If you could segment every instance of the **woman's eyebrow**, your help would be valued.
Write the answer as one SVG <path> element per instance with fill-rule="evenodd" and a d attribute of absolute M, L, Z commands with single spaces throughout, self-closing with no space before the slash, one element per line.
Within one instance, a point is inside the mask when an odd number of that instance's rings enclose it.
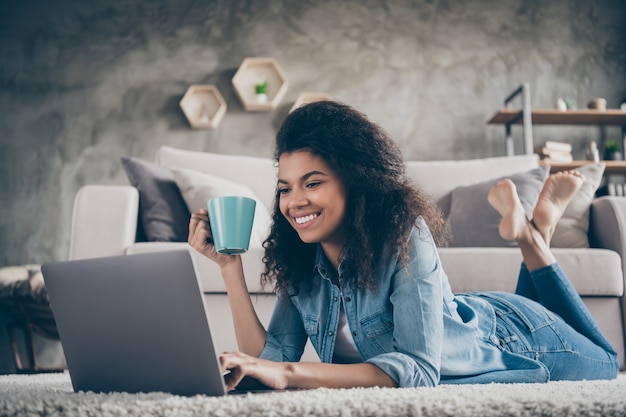
<path fill-rule="evenodd" d="M 321 175 L 326 176 L 326 174 L 325 173 L 320 171 L 315 170 L 304 174 L 301 178 L 301 180 L 306 180 L 310 177 L 314 175 Z"/>
<path fill-rule="evenodd" d="M 309 178 L 314 175 L 320 175 L 324 176 L 328 175 L 321 171 L 313 170 L 301 176 L 300 179 L 303 181 L 307 180 Z M 279 178 L 277 181 L 278 183 L 283 184 L 288 184 L 288 181 L 284 180 Z"/>

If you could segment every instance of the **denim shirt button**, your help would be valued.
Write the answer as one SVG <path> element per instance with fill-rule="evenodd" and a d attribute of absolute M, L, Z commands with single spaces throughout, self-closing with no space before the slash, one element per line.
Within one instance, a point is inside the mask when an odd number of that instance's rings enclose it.
<path fill-rule="evenodd" d="M 328 334 L 328 336 L 332 336 L 333 335 L 333 331 L 329 331 Z"/>
<path fill-rule="evenodd" d="M 351 302 L 351 297 L 347 297 L 346 300 L 346 302 Z"/>
<path fill-rule="evenodd" d="M 339 299 L 335 296 L 334 298 L 333 296 L 333 302 L 337 302 L 338 300 Z"/>

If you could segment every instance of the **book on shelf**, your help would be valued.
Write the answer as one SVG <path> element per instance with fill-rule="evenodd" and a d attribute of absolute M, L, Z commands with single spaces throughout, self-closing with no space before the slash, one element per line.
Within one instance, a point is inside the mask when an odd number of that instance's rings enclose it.
<path fill-rule="evenodd" d="M 572 151 L 564 151 L 551 149 L 547 148 L 544 146 L 545 147 L 540 147 L 536 149 L 536 152 L 540 154 L 540 155 L 551 156 L 555 155 L 558 156 L 563 156 L 572 155 Z"/>
<path fill-rule="evenodd" d="M 557 141 L 547 141 L 543 144 L 542 148 L 547 150 L 554 151 L 558 151 L 567 153 L 571 153 L 572 151 L 572 146 L 570 143 Z"/>
<path fill-rule="evenodd" d="M 565 164 L 572 163 L 573 161 L 573 156 L 571 155 L 565 155 L 563 156 L 541 156 L 541 160 L 545 162 L 545 163 L 560 164 Z"/>
<path fill-rule="evenodd" d="M 573 161 L 572 149 L 571 145 L 567 143 L 551 141 L 547 141 L 542 145 L 537 147 L 535 151 L 540 157 L 544 161 L 550 163 L 569 163 Z"/>

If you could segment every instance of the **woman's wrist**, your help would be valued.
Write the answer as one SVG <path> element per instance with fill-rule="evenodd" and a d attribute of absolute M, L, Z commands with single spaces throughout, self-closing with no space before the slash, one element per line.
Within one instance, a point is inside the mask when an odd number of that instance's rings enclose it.
<path fill-rule="evenodd" d="M 228 273 L 237 272 L 238 270 L 242 270 L 242 264 L 240 255 L 229 255 L 227 259 L 218 263 L 219 266 L 222 273 Z"/>
<path fill-rule="evenodd" d="M 285 388 L 304 388 L 297 382 L 297 378 L 298 370 L 297 372 L 298 363 L 294 362 L 285 362 L 281 363 L 283 370 L 284 377 L 285 381 Z"/>
<path fill-rule="evenodd" d="M 232 259 L 225 263 L 220 264 L 220 271 L 224 280 L 226 284 L 230 283 L 239 282 L 245 282 L 243 267 L 240 255 L 235 255 Z"/>

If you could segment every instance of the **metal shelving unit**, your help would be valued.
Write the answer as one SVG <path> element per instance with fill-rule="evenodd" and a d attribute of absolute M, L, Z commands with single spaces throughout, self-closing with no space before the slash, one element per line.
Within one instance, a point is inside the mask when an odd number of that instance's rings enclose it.
<path fill-rule="evenodd" d="M 513 145 L 512 126 L 519 125 L 523 126 L 524 149 L 526 154 L 534 154 L 534 146 L 532 128 L 533 124 L 538 125 L 572 125 L 621 126 L 622 138 L 621 144 L 623 151 L 626 138 L 626 111 L 615 109 L 599 110 L 591 109 L 571 110 L 563 111 L 555 109 L 532 109 L 529 84 L 524 83 L 504 99 L 504 108 L 498 110 L 487 124 L 503 124 L 505 128 L 505 149 L 507 157 L 515 154 Z M 626 174 L 626 161 L 605 161 L 607 172 Z M 571 169 L 589 163 L 589 161 L 573 161 L 572 163 L 562 164 L 551 164 L 555 170 Z M 518 97 L 521 99 L 521 108 L 509 108 L 510 103 Z"/>

